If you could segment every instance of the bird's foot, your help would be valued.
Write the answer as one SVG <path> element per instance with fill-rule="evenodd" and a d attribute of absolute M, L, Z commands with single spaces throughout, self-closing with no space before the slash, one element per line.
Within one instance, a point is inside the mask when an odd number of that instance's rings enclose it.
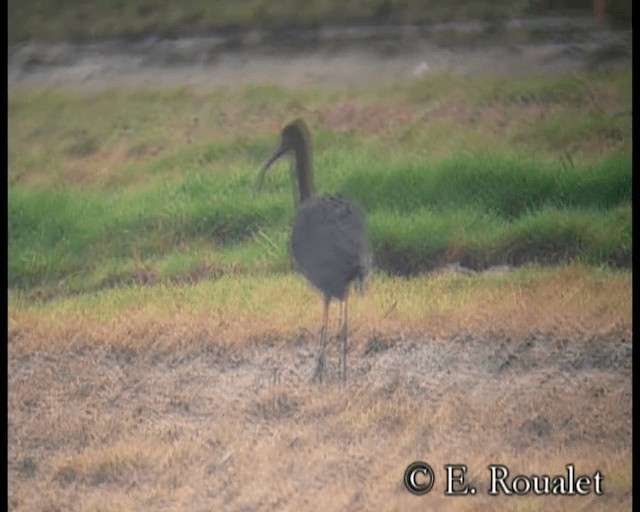
<path fill-rule="evenodd" d="M 326 363 L 325 358 L 325 354 L 321 353 L 318 358 L 317 363 L 316 369 L 312 378 L 312 382 L 318 381 L 322 384 L 324 375 Z"/>

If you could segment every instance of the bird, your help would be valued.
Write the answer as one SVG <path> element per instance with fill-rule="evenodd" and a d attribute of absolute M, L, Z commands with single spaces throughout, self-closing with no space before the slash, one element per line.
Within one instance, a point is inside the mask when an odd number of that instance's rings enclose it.
<path fill-rule="evenodd" d="M 307 124 L 301 119 L 295 119 L 281 130 L 279 146 L 263 165 L 258 176 L 256 189 L 260 189 L 267 170 L 283 155 L 289 155 L 293 157 L 295 175 L 292 179 L 297 179 L 297 188 L 294 181 L 294 200 L 295 214 L 290 233 L 290 248 L 297 271 L 303 275 L 309 283 L 321 293 L 323 298 L 323 316 L 317 364 L 312 380 L 322 382 L 326 367 L 327 334 L 330 302 L 336 298 L 340 303 L 340 327 L 338 338 L 342 340 L 342 352 L 339 364 L 339 375 L 343 383 L 347 383 L 347 358 L 348 328 L 347 305 L 350 287 L 354 283 L 362 295 L 372 268 L 372 250 L 365 215 L 358 205 L 340 195 L 314 195 L 311 140 Z"/>

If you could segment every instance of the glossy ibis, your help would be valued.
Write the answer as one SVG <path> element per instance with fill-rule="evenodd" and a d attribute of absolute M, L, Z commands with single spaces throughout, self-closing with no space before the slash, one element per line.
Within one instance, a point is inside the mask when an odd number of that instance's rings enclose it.
<path fill-rule="evenodd" d="M 294 200 L 296 210 L 291 232 L 290 245 L 297 270 L 316 288 L 322 293 L 324 301 L 323 319 L 317 365 L 313 380 L 322 381 L 325 370 L 325 354 L 327 342 L 327 329 L 330 301 L 335 298 L 340 301 L 341 326 L 338 337 L 342 340 L 342 354 L 339 369 L 343 382 L 347 381 L 347 300 L 351 283 L 356 282 L 362 294 L 372 263 L 372 254 L 364 214 L 354 203 L 339 195 L 314 195 L 313 175 L 311 157 L 311 144 L 308 130 L 303 120 L 295 120 L 282 129 L 279 146 L 263 166 L 258 179 L 259 188 L 267 170 L 277 159 L 286 154 L 293 155 L 298 186 Z"/>

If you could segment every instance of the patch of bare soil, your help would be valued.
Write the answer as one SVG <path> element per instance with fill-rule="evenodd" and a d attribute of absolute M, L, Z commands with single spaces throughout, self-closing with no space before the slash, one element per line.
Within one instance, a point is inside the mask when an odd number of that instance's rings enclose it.
<path fill-rule="evenodd" d="M 463 332 L 447 339 L 390 337 L 375 333 L 350 348 L 348 385 L 340 386 L 337 374 L 337 342 L 329 353 L 327 383 L 311 384 L 317 346 L 312 336 L 287 341 L 263 340 L 235 349 L 212 340 L 202 348 L 132 350 L 80 343 L 59 353 L 10 354 L 8 373 L 8 477 L 10 510 L 420 510 L 512 510 L 529 503 L 533 510 L 629 510 L 631 506 L 631 340 L 628 332 L 586 333 L 565 337 L 545 332 L 516 337 L 499 331 L 486 337 Z M 514 474 L 565 474 L 565 465 L 573 462 L 579 475 L 602 472 L 604 494 L 572 497 L 488 497 L 488 463 L 506 464 Z M 430 461 L 437 475 L 431 494 L 420 497 L 409 494 L 402 484 L 405 467 L 415 459 Z M 444 497 L 444 464 L 468 464 L 467 481 L 478 489 L 476 497 Z"/>

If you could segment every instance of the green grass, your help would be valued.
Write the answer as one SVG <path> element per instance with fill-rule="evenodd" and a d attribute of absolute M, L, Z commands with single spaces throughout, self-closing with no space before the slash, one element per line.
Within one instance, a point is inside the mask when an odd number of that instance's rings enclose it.
<path fill-rule="evenodd" d="M 568 169 L 502 157 L 483 158 L 457 158 L 405 168 L 379 163 L 360 170 L 345 157 L 342 169 L 353 169 L 338 188 L 362 204 L 368 213 L 378 269 L 404 273 L 427 269 L 452 260 L 461 260 L 474 268 L 503 263 L 520 264 L 528 261 L 563 262 L 578 257 L 589 263 L 631 265 L 630 159 L 619 157 L 591 168 L 579 167 Z M 208 267 L 207 275 L 216 271 L 284 270 L 287 266 L 286 234 L 293 212 L 284 176 L 272 176 L 268 188 L 260 196 L 252 196 L 252 172 L 242 177 L 195 173 L 179 184 L 156 185 L 140 190 L 112 193 L 13 189 L 9 197 L 9 286 L 30 287 L 70 279 L 73 288 L 91 283 L 97 287 L 130 280 L 167 279 L 190 275 Z M 224 263 L 224 253 L 232 250 L 235 262 Z"/>
<path fill-rule="evenodd" d="M 301 114 L 312 124 L 316 190 L 342 193 L 359 203 L 367 213 L 378 270 L 408 275 L 455 261 L 477 269 L 496 264 L 557 263 L 576 261 L 588 264 L 631 267 L 631 83 L 629 71 L 611 73 L 513 80 L 501 91 L 498 79 L 433 76 L 392 88 L 374 88 L 362 91 L 289 89 L 269 85 L 232 90 L 223 88 L 197 93 L 186 89 L 117 91 L 75 96 L 59 92 L 12 92 L 9 97 L 9 287 L 52 294 L 97 290 L 125 283 L 193 282 L 223 275 L 264 274 L 291 270 L 287 236 L 293 215 L 292 188 L 286 163 L 277 164 L 267 175 L 262 192 L 254 193 L 258 168 L 276 145 L 278 128 Z M 334 126 L 332 112 L 351 112 Z"/>

